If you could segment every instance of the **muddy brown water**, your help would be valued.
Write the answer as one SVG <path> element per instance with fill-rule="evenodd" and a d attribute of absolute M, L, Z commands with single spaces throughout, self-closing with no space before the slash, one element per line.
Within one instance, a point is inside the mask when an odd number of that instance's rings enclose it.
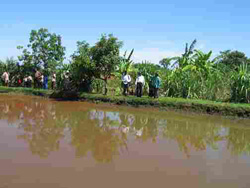
<path fill-rule="evenodd" d="M 168 187 L 173 188 L 177 187 L 204 188 L 250 188 L 250 121 L 246 119 L 230 119 L 217 116 L 198 115 L 185 113 L 163 112 L 156 109 L 144 108 L 133 108 L 108 105 L 99 105 L 82 102 L 61 102 L 36 97 L 7 95 L 0 95 L 0 187 L 21 188 L 50 188 L 119 187 Z"/>

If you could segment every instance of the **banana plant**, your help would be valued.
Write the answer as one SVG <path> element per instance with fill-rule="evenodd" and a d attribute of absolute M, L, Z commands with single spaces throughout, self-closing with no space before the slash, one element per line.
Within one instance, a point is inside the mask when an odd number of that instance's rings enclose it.
<path fill-rule="evenodd" d="M 114 71 L 114 75 L 118 77 L 122 77 L 121 76 L 124 71 L 130 72 L 132 68 L 133 62 L 133 60 L 131 60 L 132 54 L 133 56 L 134 49 L 132 49 L 127 58 L 126 56 L 127 52 L 126 50 L 123 56 L 124 57 L 121 57 L 120 63 L 117 68 L 116 71 L 115 73 Z"/>
<path fill-rule="evenodd" d="M 170 60 L 174 60 L 175 61 L 173 65 L 174 66 L 178 65 L 179 68 L 182 68 L 189 64 L 190 64 L 190 60 L 192 59 L 192 55 L 194 52 L 194 48 L 197 42 L 196 38 L 191 44 L 190 47 L 187 42 L 186 44 L 184 55 L 183 53 L 182 56 L 178 57 L 174 57 Z"/>

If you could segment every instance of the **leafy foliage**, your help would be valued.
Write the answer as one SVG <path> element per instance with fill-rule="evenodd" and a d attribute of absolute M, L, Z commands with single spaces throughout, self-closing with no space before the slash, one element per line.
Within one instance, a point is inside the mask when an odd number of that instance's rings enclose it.
<path fill-rule="evenodd" d="M 221 58 L 219 62 L 219 63 L 223 64 L 227 66 L 232 70 L 238 70 L 239 67 L 244 64 L 249 64 L 250 62 L 250 61 L 243 52 L 236 51 L 232 51 L 228 50 L 227 51 L 221 52 L 220 56 L 219 57 Z"/>
<path fill-rule="evenodd" d="M 24 62 L 23 63 L 25 68 L 26 66 L 29 70 L 32 67 L 36 67 L 36 68 L 41 66 L 43 67 L 45 71 L 45 75 L 48 75 L 54 70 L 61 65 L 64 59 L 65 52 L 65 47 L 62 46 L 61 41 L 61 36 L 54 33 L 49 33 L 47 29 L 43 28 L 42 28 L 37 31 L 36 30 L 32 30 L 30 34 L 29 44 L 27 45 L 28 49 L 24 49 L 23 52 L 22 56 L 19 56 L 19 60 Z M 18 49 L 23 49 L 23 47 L 18 45 Z"/>
<path fill-rule="evenodd" d="M 119 64 L 120 63 L 119 50 L 122 46 L 124 44 L 111 34 L 107 36 L 106 35 L 102 35 L 100 40 L 91 48 L 91 57 L 94 64 L 94 70 L 95 70 L 94 74 L 96 78 L 99 78 L 105 80 L 103 81 L 107 81 L 107 80 L 115 70 L 115 69 Z"/>
<path fill-rule="evenodd" d="M 72 80 L 76 83 L 77 87 L 79 90 L 86 91 L 90 91 L 90 86 L 93 79 L 93 77 L 95 74 L 95 65 L 91 57 L 92 57 L 90 53 L 91 53 L 91 49 L 89 45 L 89 44 L 84 41 L 80 42 L 78 40 L 77 45 L 77 49 L 71 57 L 72 57 L 72 62 L 70 66 L 70 71 L 72 76 Z"/>
<path fill-rule="evenodd" d="M 238 71 L 234 71 L 231 77 L 231 101 L 243 102 L 248 103 L 250 102 L 250 74 L 249 69 L 247 64 L 241 64 Z"/>
<path fill-rule="evenodd" d="M 146 82 L 144 91 L 146 92 L 149 87 L 151 78 L 156 72 L 160 75 L 162 82 L 160 90 L 161 95 L 169 97 L 175 97 L 212 100 L 219 101 L 243 102 L 250 103 L 249 91 L 250 85 L 249 63 L 250 61 L 243 52 L 229 50 L 220 53 L 217 57 L 213 58 L 212 51 L 206 52 L 195 49 L 196 39 L 190 45 L 187 43 L 183 54 L 176 57 L 165 57 L 157 65 L 147 61 L 140 63 L 134 63 L 132 59 L 134 48 L 129 53 L 125 52 L 123 56 L 120 56 L 120 48 L 124 44 L 111 34 L 107 35 L 102 35 L 95 45 L 91 46 L 86 41 L 77 41 L 77 49 L 71 56 L 71 60 L 69 64 L 63 64 L 65 48 L 61 45 L 61 36 L 51 33 L 45 28 L 31 31 L 29 43 L 26 49 L 19 45 L 17 49 L 22 49 L 22 55 L 18 57 L 20 64 L 11 57 L 4 62 L 0 60 L 0 75 L 5 71 L 10 71 L 11 86 L 15 86 L 16 78 L 23 78 L 27 76 L 33 75 L 36 68 L 43 68 L 43 74 L 48 75 L 55 71 L 57 75 L 57 89 L 63 88 L 64 79 L 63 75 L 66 71 L 70 71 L 70 79 L 77 91 L 83 91 L 87 92 L 94 91 L 98 93 L 104 88 L 104 94 L 107 94 L 107 88 L 111 88 L 118 96 L 122 90 L 121 87 L 121 75 L 125 70 L 131 75 L 132 79 L 131 91 L 135 90 L 133 83 L 136 79 L 138 71 L 145 77 Z"/>

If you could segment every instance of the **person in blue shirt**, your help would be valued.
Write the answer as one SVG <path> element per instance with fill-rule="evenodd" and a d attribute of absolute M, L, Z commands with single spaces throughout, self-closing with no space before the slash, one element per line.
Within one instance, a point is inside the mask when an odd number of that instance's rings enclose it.
<path fill-rule="evenodd" d="M 154 98 L 158 98 L 159 96 L 159 89 L 161 85 L 161 79 L 159 77 L 158 73 L 155 73 L 155 75 L 153 79 L 153 84 L 152 82 L 153 86 L 153 90 Z"/>

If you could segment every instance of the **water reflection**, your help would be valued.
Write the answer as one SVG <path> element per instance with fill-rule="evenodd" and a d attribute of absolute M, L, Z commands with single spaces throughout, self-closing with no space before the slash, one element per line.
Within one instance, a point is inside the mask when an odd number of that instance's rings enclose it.
<path fill-rule="evenodd" d="M 97 162 L 111 162 L 113 158 L 129 150 L 128 141 L 132 138 L 143 143 L 150 142 L 157 144 L 157 139 L 162 139 L 175 141 L 180 149 L 188 159 L 192 150 L 201 151 L 205 151 L 209 145 L 214 151 L 218 149 L 219 144 L 223 141 L 227 141 L 227 147 L 234 155 L 250 154 L 250 128 L 242 127 L 229 126 L 208 121 L 201 122 L 188 119 L 166 117 L 161 114 L 149 114 L 120 111 L 101 110 L 94 107 L 88 107 L 86 103 L 80 103 L 58 102 L 34 98 L 31 100 L 20 99 L 8 97 L 8 99 L 0 98 L 0 119 L 5 119 L 10 124 L 16 125 L 23 132 L 16 137 L 27 142 L 32 153 L 43 158 L 49 157 L 49 153 L 60 150 L 60 144 L 63 139 L 69 144 L 75 148 L 75 153 L 76 157 L 85 157 L 89 152 Z M 229 131 L 223 133 L 226 128 Z"/>
<path fill-rule="evenodd" d="M 96 161 L 101 162 L 109 162 L 111 161 L 113 156 L 117 154 L 118 156 L 119 152 L 119 148 L 124 147 L 126 147 L 126 140 L 123 139 L 119 133 L 119 129 L 113 129 L 110 125 L 105 123 L 107 123 L 107 117 L 104 117 L 101 121 L 98 119 L 94 119 L 92 120 L 90 119 L 78 124 L 77 126 L 73 126 L 71 131 L 72 139 L 72 143 L 71 141 L 72 146 L 74 146 L 76 150 L 76 155 L 77 157 L 81 157 L 86 156 L 89 151 L 91 152 Z M 103 126 L 101 127 L 98 125 L 102 124 Z"/>
<path fill-rule="evenodd" d="M 229 133 L 226 137 L 226 138 L 228 142 L 227 148 L 231 151 L 232 154 L 236 155 L 240 155 L 245 154 L 250 155 L 250 129 L 246 128 L 239 129 L 234 127 L 233 127 L 229 129 Z"/>
<path fill-rule="evenodd" d="M 185 153 L 187 157 L 190 157 L 190 149 L 193 148 L 197 151 L 199 151 L 206 150 L 207 146 L 209 146 L 216 150 L 218 149 L 218 142 L 223 140 L 224 138 L 220 133 L 220 132 L 222 128 L 221 126 L 216 126 L 215 124 L 207 123 L 206 125 L 202 124 L 185 121 L 180 121 L 176 120 L 174 121 L 169 121 L 169 126 L 166 126 L 163 133 L 164 137 L 168 139 L 173 139 L 177 141 L 179 146 L 179 149 Z"/>

